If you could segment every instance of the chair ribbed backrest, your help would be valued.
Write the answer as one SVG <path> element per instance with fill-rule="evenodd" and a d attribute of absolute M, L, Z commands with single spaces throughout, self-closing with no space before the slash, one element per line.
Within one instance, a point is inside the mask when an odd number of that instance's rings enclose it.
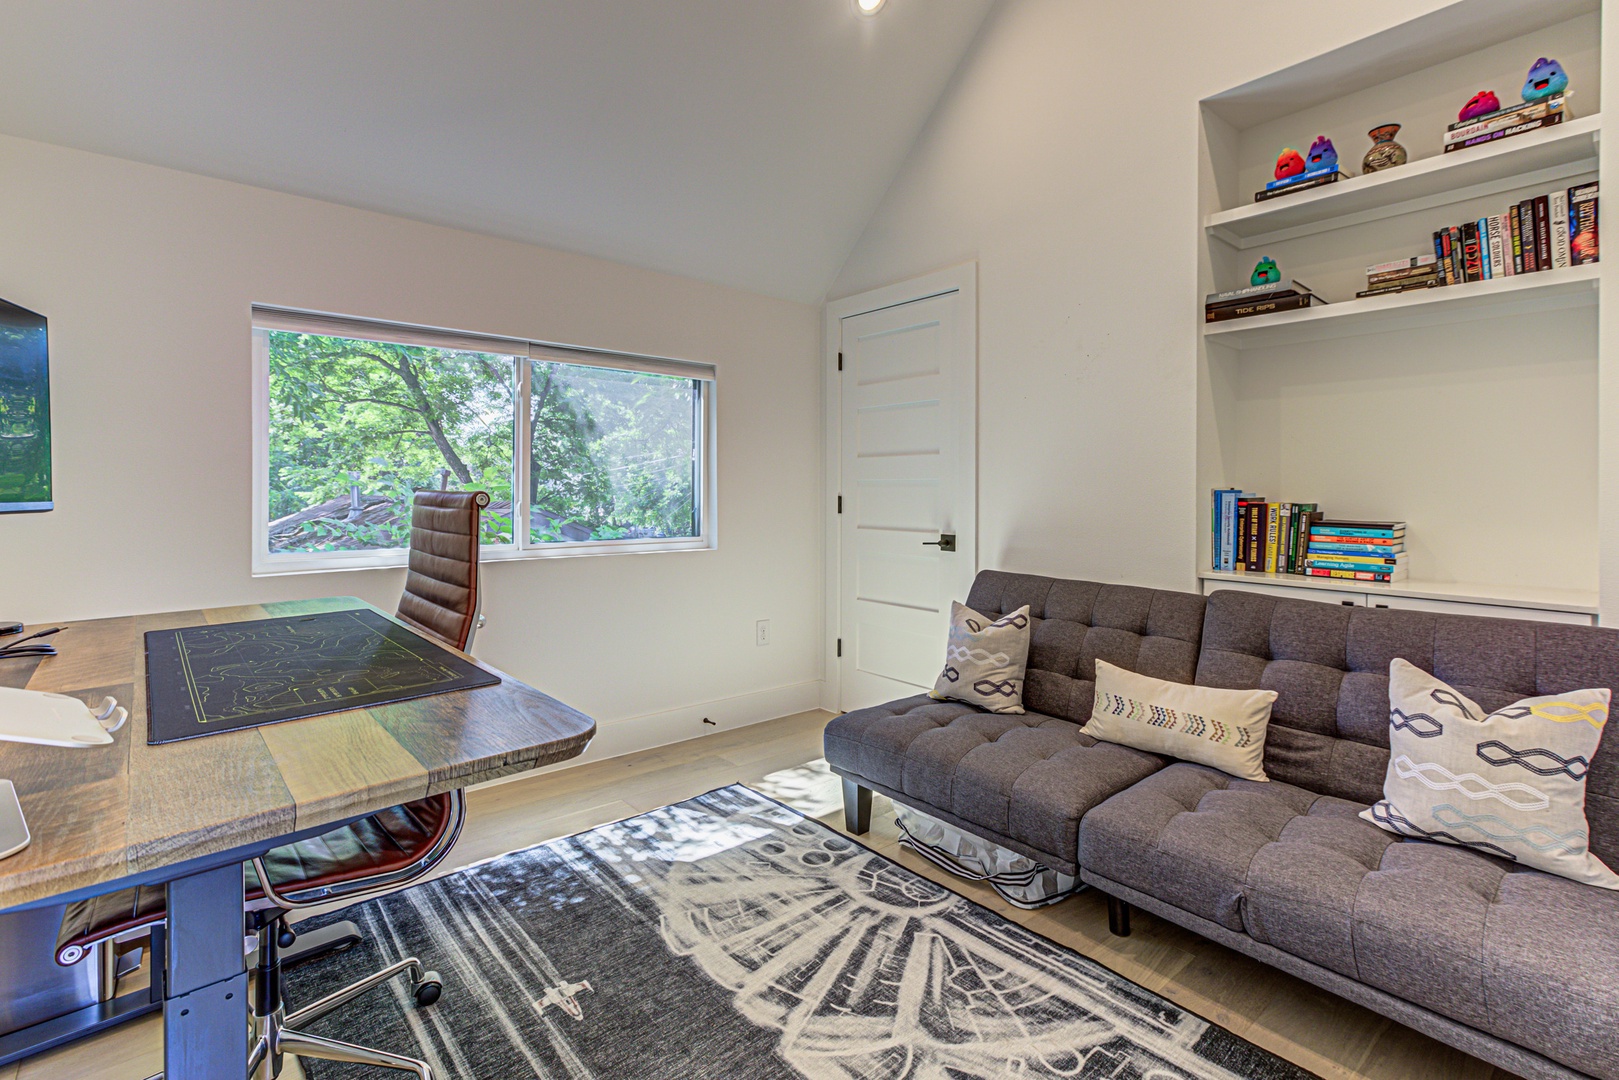
<path fill-rule="evenodd" d="M 479 510 L 490 503 L 486 492 L 423 490 L 414 495 L 407 581 L 397 612 L 398 619 L 459 649 L 465 649 L 478 613 Z"/>

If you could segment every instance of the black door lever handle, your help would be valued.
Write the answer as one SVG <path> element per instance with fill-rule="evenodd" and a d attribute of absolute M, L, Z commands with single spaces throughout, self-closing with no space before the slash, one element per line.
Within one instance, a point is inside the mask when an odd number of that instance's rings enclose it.
<path fill-rule="evenodd" d="M 952 552 L 956 551 L 956 534 L 942 533 L 939 540 L 933 541 L 923 542 L 923 546 L 938 546 L 942 552 Z"/>

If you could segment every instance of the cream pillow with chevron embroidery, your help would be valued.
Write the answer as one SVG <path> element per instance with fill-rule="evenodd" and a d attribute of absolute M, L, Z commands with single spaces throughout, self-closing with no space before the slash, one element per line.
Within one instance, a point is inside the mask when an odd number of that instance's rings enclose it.
<path fill-rule="evenodd" d="M 1606 889 L 1619 890 L 1619 877 L 1588 850 L 1589 830 L 1585 812 L 1586 777 L 1607 723 L 1610 691 L 1604 688 L 1527 698 L 1490 713 L 1443 682 L 1402 659 L 1394 659 L 1390 669 L 1390 762 L 1386 776 L 1384 798 L 1359 816 L 1393 833 L 1471 847 L 1549 873 Z"/>
<path fill-rule="evenodd" d="M 1177 683 L 1145 676 L 1097 659 L 1094 709 L 1082 732 L 1095 738 L 1210 766 L 1243 780 L 1269 781 L 1263 770 L 1263 752 L 1272 706 L 1278 695 L 1275 691 L 1223 689 Z"/>
<path fill-rule="evenodd" d="M 953 601 L 945 664 L 930 696 L 939 700 L 961 700 L 996 713 L 1024 714 L 1022 698 L 1030 640 L 1030 608 L 1026 605 L 995 620 Z"/>

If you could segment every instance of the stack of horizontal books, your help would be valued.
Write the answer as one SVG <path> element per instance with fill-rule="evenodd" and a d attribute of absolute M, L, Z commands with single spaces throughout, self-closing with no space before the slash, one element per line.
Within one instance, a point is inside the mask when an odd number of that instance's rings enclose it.
<path fill-rule="evenodd" d="M 1295 175 L 1267 182 L 1264 190 L 1255 193 L 1254 198 L 1256 203 L 1338 182 L 1349 177 L 1334 164 Z"/>
<path fill-rule="evenodd" d="M 1437 254 L 1424 254 L 1382 263 L 1367 267 L 1367 288 L 1356 293 L 1357 299 L 1436 287 L 1445 283 L 1439 271 Z"/>
<path fill-rule="evenodd" d="M 1449 153 L 1557 124 L 1573 117 L 1566 103 L 1567 94 L 1560 94 L 1538 101 L 1519 104 L 1449 125 L 1444 141 L 1443 152 Z"/>
<path fill-rule="evenodd" d="M 1296 310 L 1324 304 L 1308 287 L 1295 280 L 1286 280 L 1231 291 L 1207 294 L 1205 308 L 1205 322 L 1216 322 L 1284 311 Z"/>
<path fill-rule="evenodd" d="M 1322 520 L 1312 524 L 1304 563 L 1306 575 L 1369 582 L 1390 582 L 1407 578 L 1406 552 L 1404 544 L 1405 522 Z"/>

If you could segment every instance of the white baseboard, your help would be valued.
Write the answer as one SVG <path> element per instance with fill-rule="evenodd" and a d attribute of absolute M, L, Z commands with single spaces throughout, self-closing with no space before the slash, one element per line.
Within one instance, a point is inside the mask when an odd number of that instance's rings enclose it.
<path fill-rule="evenodd" d="M 633 753 L 821 708 L 822 681 L 809 681 L 724 698 L 660 712 L 602 721 L 598 719 L 598 732 L 585 753 L 571 760 L 529 772 L 504 777 L 476 786 L 483 787 L 512 781 L 541 772 L 548 772 Z"/>

